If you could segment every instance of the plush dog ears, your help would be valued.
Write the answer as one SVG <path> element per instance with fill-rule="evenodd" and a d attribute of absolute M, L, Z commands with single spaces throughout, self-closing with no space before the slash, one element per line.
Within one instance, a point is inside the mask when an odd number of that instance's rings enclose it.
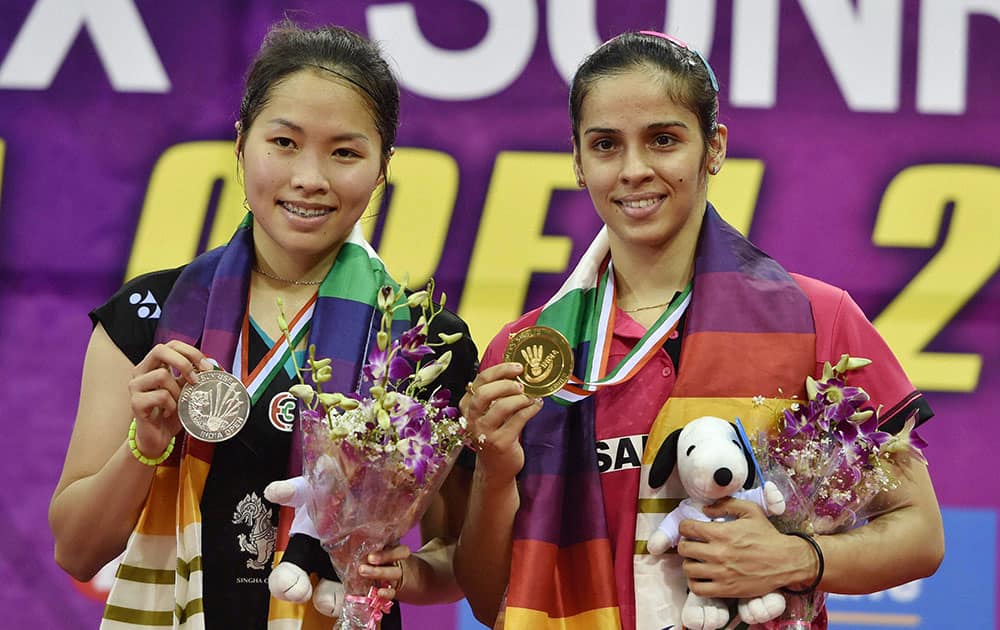
<path fill-rule="evenodd" d="M 660 447 L 650 469 L 649 478 L 649 486 L 653 488 L 659 487 L 666 483 L 676 464 L 677 460 L 677 448 L 680 435 L 682 429 L 677 429 L 669 434 Z"/>

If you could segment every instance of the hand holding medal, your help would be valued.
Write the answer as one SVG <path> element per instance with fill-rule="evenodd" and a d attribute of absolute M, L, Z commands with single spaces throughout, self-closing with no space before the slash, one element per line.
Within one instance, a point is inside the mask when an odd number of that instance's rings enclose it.
<path fill-rule="evenodd" d="M 199 349 L 186 343 L 175 340 L 154 346 L 133 369 L 128 385 L 130 396 L 130 406 L 134 420 L 130 433 L 130 442 L 133 446 L 133 453 L 138 459 L 154 461 L 169 448 L 169 443 L 182 428 L 178 412 L 178 403 L 183 389 L 197 384 L 201 377 L 200 371 L 213 370 L 215 366 Z"/>
<path fill-rule="evenodd" d="M 542 326 L 532 326 L 511 335 L 504 356 L 504 361 L 520 363 L 524 368 L 517 380 L 523 384 L 526 395 L 538 398 L 546 397 L 560 390 L 568 381 L 572 374 L 574 358 L 570 345 L 564 336 L 557 330 Z"/>
<path fill-rule="evenodd" d="M 483 463 L 497 479 L 515 475 L 523 464 L 523 454 L 519 442 L 520 433 L 524 426 L 542 408 L 542 399 L 560 390 L 570 377 L 573 367 L 573 354 L 565 337 L 553 328 L 534 326 L 511 335 L 504 353 L 504 362 L 484 369 L 468 387 L 460 405 L 463 414 L 467 419 L 473 440 L 470 447 L 488 457 L 482 457 Z"/>

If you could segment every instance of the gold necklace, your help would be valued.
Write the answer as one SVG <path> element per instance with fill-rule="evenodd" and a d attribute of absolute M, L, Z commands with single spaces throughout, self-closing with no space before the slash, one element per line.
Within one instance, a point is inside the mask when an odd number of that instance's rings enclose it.
<path fill-rule="evenodd" d="M 323 279 L 317 280 L 311 280 L 307 281 L 303 280 L 293 280 L 279 277 L 265 271 L 255 264 L 252 268 L 253 271 L 270 279 L 288 284 L 303 286 L 313 286 L 322 284 Z"/>
<path fill-rule="evenodd" d="M 632 309 L 620 309 L 626 313 L 634 313 L 642 311 L 649 310 L 657 308 L 661 308 L 667 306 L 674 300 L 672 295 L 671 299 L 665 302 L 648 306 L 645 306 Z"/>

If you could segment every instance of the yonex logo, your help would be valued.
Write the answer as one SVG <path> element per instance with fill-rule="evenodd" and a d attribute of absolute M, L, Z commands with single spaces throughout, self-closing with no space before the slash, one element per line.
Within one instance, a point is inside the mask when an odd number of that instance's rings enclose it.
<path fill-rule="evenodd" d="M 161 315 L 161 309 L 155 298 L 151 292 L 147 290 L 144 298 L 141 293 L 134 293 L 129 296 L 129 302 L 133 305 L 139 305 L 137 311 L 137 316 L 141 319 L 158 319 Z"/>

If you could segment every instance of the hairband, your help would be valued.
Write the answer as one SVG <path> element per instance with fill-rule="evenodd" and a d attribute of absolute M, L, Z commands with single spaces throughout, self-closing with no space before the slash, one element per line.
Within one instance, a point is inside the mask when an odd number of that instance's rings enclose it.
<path fill-rule="evenodd" d="M 683 49 L 687 50 L 695 54 L 701 61 L 707 70 L 712 86 L 717 94 L 719 91 L 719 85 L 715 74 L 708 61 L 700 51 L 690 46 L 685 42 L 674 37 L 661 32 L 646 30 L 642 30 L 639 34 L 657 37 L 664 39 Z"/>

